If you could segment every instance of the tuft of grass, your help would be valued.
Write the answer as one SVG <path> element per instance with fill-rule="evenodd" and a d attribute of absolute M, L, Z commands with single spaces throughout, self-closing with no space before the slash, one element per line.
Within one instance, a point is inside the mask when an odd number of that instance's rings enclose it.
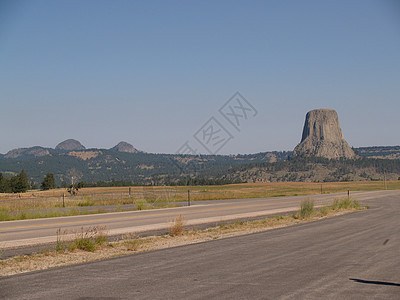
<path fill-rule="evenodd" d="M 314 201 L 312 200 L 305 200 L 303 201 L 302 201 L 300 210 L 298 215 L 300 219 L 306 219 L 310 217 L 311 217 L 314 212 Z"/>
<path fill-rule="evenodd" d="M 337 210 L 356 209 L 360 208 L 360 205 L 358 201 L 354 199 L 346 197 L 344 198 L 339 198 L 335 199 L 331 207 L 332 210 Z"/>
<path fill-rule="evenodd" d="M 77 206 L 82 207 L 95 206 L 95 202 L 90 200 L 86 200 L 86 201 L 79 202 L 78 201 Z"/>
<path fill-rule="evenodd" d="M 137 251 L 142 243 L 141 240 L 137 239 L 128 239 L 130 240 L 125 240 L 123 241 L 123 245 L 125 246 L 128 251 Z"/>
<path fill-rule="evenodd" d="M 56 249 L 55 247 L 56 252 L 63 252 L 67 248 L 67 244 L 65 240 L 64 241 L 64 237 L 67 233 L 67 231 L 65 229 L 62 233 L 61 228 L 58 228 L 56 232 L 57 237 L 56 244 Z"/>
<path fill-rule="evenodd" d="M 65 237 L 69 233 L 67 230 L 61 231 L 61 229 L 57 229 L 56 233 L 57 235 L 56 248 L 56 252 L 69 251 L 71 252 L 77 249 L 83 250 L 84 251 L 93 252 L 99 247 L 106 243 L 107 243 L 107 237 L 105 233 L 105 227 L 97 226 L 85 228 L 81 227 L 81 232 L 75 232 L 75 238 L 72 240 L 66 241 Z"/>
<path fill-rule="evenodd" d="M 133 233 L 132 234 L 128 234 L 124 236 L 121 242 L 118 243 L 123 245 L 122 246 L 126 248 L 126 250 L 131 251 L 138 251 L 142 245 L 148 242 L 150 240 L 141 238 Z"/>
<path fill-rule="evenodd" d="M 144 210 L 144 209 L 148 208 L 147 202 L 145 201 L 137 201 L 136 204 L 136 210 Z"/>
<path fill-rule="evenodd" d="M 79 238 L 75 240 L 73 244 L 72 249 L 79 249 L 84 251 L 93 252 L 95 251 L 96 246 L 95 241 L 89 238 Z"/>
<path fill-rule="evenodd" d="M 184 230 L 184 216 L 182 215 L 180 215 L 174 219 L 172 224 L 169 228 L 169 235 L 173 237 L 173 236 L 177 236 L 182 235 L 182 234 Z"/>
<path fill-rule="evenodd" d="M 330 207 L 326 206 L 322 207 L 319 209 L 319 211 L 320 215 L 322 216 L 326 216 L 328 215 L 330 210 L 331 210 Z"/>
<path fill-rule="evenodd" d="M 100 246 L 107 243 L 108 242 L 107 237 L 105 234 L 99 233 L 95 238 L 95 244 L 99 246 Z"/>

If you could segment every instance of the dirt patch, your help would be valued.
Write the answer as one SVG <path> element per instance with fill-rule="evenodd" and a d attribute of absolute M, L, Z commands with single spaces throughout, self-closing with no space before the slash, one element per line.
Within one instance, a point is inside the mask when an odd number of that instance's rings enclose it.
<path fill-rule="evenodd" d="M 94 158 L 103 153 L 100 151 L 72 151 L 67 153 L 69 154 L 67 155 L 71 156 L 76 157 L 83 160 L 86 160 Z"/>

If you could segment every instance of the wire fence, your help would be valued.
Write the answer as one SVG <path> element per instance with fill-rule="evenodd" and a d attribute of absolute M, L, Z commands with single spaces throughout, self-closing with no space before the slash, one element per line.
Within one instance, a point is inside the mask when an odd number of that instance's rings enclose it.
<path fill-rule="evenodd" d="M 91 193 L 72 195 L 66 193 L 57 196 L 35 197 L 18 197 L 6 199 L 0 199 L 0 209 L 17 211 L 19 210 L 42 209 L 68 207 L 81 207 L 98 206 L 121 205 L 133 204 L 134 205 L 142 205 L 146 204 L 161 207 L 165 207 L 173 203 L 180 202 L 187 202 L 190 206 L 190 200 L 194 198 L 197 200 L 206 199 L 207 197 L 204 193 L 196 191 L 158 190 L 154 190 L 130 191 L 117 192 Z"/>
<path fill-rule="evenodd" d="M 192 191 L 179 189 L 170 189 L 160 190 L 156 189 L 144 190 L 133 190 L 129 189 L 128 191 L 109 192 L 99 193 L 88 193 L 73 195 L 67 193 L 51 196 L 21 197 L 17 196 L 6 199 L 0 199 L 0 210 L 13 211 L 43 209 L 59 208 L 68 207 L 85 207 L 119 205 L 133 205 L 140 208 L 150 207 L 150 205 L 154 207 L 166 207 L 180 205 L 190 205 L 191 201 L 204 200 L 227 199 L 244 198 L 239 195 L 224 191 Z M 333 202 L 334 196 L 330 196 L 326 194 L 319 196 L 311 196 L 316 206 L 329 205 Z"/>

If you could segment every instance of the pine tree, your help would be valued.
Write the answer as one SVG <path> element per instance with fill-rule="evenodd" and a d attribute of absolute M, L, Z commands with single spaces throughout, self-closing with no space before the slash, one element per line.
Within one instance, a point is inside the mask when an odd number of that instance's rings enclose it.
<path fill-rule="evenodd" d="M 26 192 L 30 187 L 30 186 L 27 174 L 25 173 L 24 169 L 20 172 L 19 177 L 19 192 Z"/>
<path fill-rule="evenodd" d="M 42 180 L 41 189 L 43 190 L 47 190 L 56 188 L 55 187 L 55 182 L 54 175 L 52 173 L 48 173 L 45 177 L 43 181 Z"/>
<path fill-rule="evenodd" d="M 0 193 L 5 193 L 6 191 L 5 182 L 5 178 L 4 178 L 2 173 L 0 171 Z"/>
<path fill-rule="evenodd" d="M 30 187 L 29 183 L 28 178 L 24 170 L 22 170 L 19 175 L 13 176 L 10 181 L 11 188 L 11 192 L 16 193 L 21 193 L 26 192 L 29 188 Z"/>

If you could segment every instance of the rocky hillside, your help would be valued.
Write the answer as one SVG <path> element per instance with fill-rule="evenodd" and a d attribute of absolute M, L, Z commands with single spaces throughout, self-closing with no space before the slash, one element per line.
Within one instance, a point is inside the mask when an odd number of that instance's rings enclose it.
<path fill-rule="evenodd" d="M 4 154 L 4 158 L 9 159 L 7 158 L 13 159 L 21 157 L 29 158 L 30 157 L 41 157 L 45 156 L 50 155 L 50 153 L 51 149 L 44 148 L 39 146 L 35 146 L 37 147 L 15 149 L 10 151 L 5 155 Z"/>

